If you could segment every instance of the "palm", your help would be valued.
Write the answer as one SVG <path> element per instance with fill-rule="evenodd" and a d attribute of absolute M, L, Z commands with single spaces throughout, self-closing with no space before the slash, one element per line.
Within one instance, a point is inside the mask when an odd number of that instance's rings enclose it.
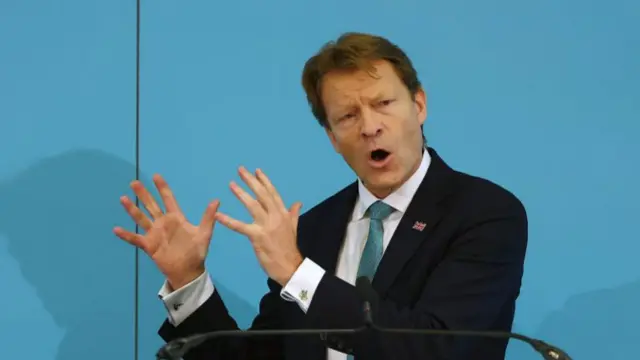
<path fill-rule="evenodd" d="M 163 273 L 169 273 L 182 265 L 195 263 L 204 260 L 209 242 L 209 238 L 204 236 L 197 226 L 195 226 L 184 219 L 174 219 L 172 214 L 168 214 L 156 221 L 144 238 L 147 243 L 147 247 L 145 251 L 158 266 Z"/>
<path fill-rule="evenodd" d="M 170 222 L 168 218 L 172 215 L 165 215 L 164 217 L 155 222 L 145 237 L 145 240 L 148 244 L 147 252 L 150 257 L 155 260 L 170 259 L 171 253 L 177 250 L 181 252 L 187 250 L 183 248 L 194 239 L 198 228 L 187 222 Z"/>
<path fill-rule="evenodd" d="M 126 197 L 122 197 L 122 203 L 129 214 L 138 225 L 145 231 L 144 235 L 130 232 L 116 227 L 115 232 L 119 237 L 143 250 L 154 262 L 171 283 L 182 285 L 185 281 L 189 281 L 203 271 L 205 258 L 207 253 L 214 226 L 214 218 L 218 205 L 218 201 L 214 201 L 208 206 L 200 224 L 196 226 L 188 222 L 179 208 L 173 194 L 164 180 L 159 176 L 155 176 L 154 181 L 159 191 L 166 208 L 166 214 L 162 211 L 149 192 L 137 181 L 132 184 L 133 190 L 143 203 L 153 220 L 149 219 L 145 214 Z"/>

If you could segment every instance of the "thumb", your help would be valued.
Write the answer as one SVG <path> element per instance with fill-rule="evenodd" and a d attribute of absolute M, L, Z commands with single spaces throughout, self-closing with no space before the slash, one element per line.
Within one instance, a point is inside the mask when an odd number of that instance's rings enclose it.
<path fill-rule="evenodd" d="M 211 234 L 215 225 L 215 216 L 219 207 L 220 201 L 218 200 L 213 200 L 207 207 L 203 215 L 199 226 L 199 230 L 206 233 Z"/>
<path fill-rule="evenodd" d="M 302 203 L 300 202 L 295 202 L 291 207 L 289 211 L 294 227 L 294 229 L 297 229 L 298 221 L 300 215 L 300 211 L 302 207 Z"/>

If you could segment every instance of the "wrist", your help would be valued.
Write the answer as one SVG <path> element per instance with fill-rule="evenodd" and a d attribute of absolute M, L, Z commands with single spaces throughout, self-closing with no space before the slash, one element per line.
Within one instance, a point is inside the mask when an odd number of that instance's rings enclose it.
<path fill-rule="evenodd" d="M 203 266 L 196 269 L 190 270 L 186 272 L 170 276 L 167 276 L 167 282 L 171 291 L 174 291 L 180 289 L 185 286 L 192 282 L 199 277 L 205 272 L 204 266 Z"/>
<path fill-rule="evenodd" d="M 288 283 L 300 266 L 304 260 L 301 254 L 296 253 L 288 263 L 283 270 L 282 275 L 275 279 L 280 285 L 284 287 Z"/>

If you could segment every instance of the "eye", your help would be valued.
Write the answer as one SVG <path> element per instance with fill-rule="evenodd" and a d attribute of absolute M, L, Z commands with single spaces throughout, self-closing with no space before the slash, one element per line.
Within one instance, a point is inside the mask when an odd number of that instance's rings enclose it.
<path fill-rule="evenodd" d="M 394 100 L 390 99 L 384 99 L 386 100 L 382 100 L 378 102 L 378 105 L 381 106 L 386 106 L 391 104 Z"/>
<path fill-rule="evenodd" d="M 338 120 L 347 120 L 354 117 L 356 115 L 353 113 L 348 113 L 344 115 Z"/>

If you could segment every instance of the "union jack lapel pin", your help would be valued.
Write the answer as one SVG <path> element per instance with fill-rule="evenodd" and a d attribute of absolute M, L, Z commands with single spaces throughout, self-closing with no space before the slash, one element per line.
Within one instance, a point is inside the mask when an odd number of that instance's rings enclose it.
<path fill-rule="evenodd" d="M 426 225 L 426 223 L 418 221 L 416 221 L 413 226 L 412 228 L 415 230 L 422 231 L 425 229 Z"/>

